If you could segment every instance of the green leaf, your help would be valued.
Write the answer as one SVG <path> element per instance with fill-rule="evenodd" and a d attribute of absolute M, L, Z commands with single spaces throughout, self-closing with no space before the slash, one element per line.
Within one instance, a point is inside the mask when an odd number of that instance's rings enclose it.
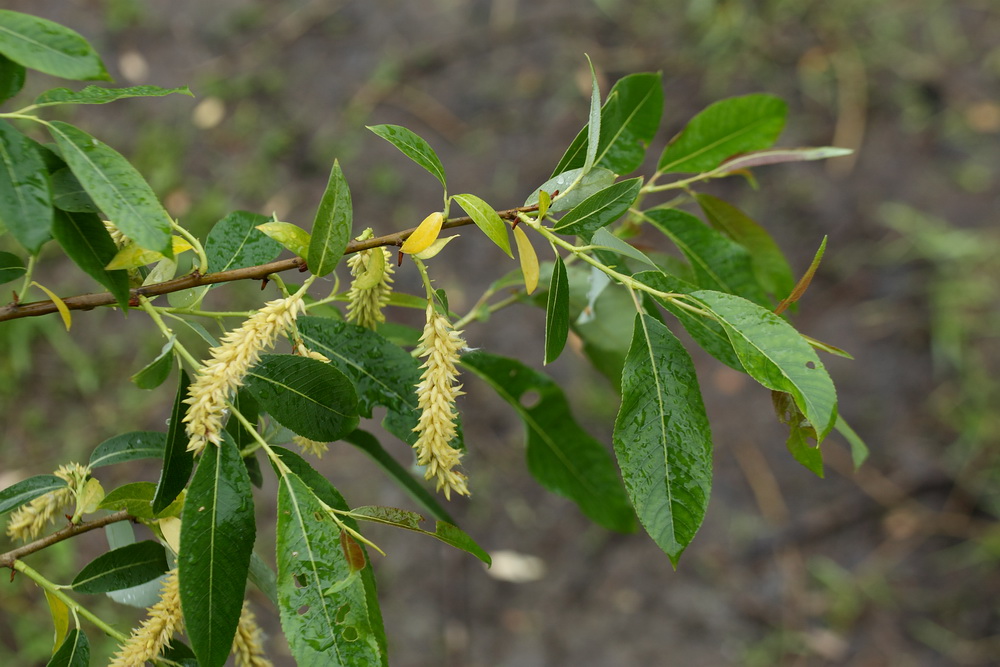
<path fill-rule="evenodd" d="M 869 455 L 869 449 L 865 443 L 845 420 L 839 414 L 835 423 L 835 429 L 848 441 L 854 466 L 856 470 L 866 461 Z"/>
<path fill-rule="evenodd" d="M 668 555 L 674 566 L 702 523 L 710 497 L 712 474 L 712 447 L 711 434 L 693 363 L 686 350 L 668 328 L 649 315 L 636 314 L 634 334 L 622 375 L 622 404 L 615 424 L 614 445 L 626 488 L 641 523 L 657 545 Z"/>
<path fill-rule="evenodd" d="M 256 228 L 294 254 L 299 257 L 306 257 L 311 238 L 310 234 L 303 229 L 291 223 L 276 221 L 271 221 L 257 226 Z"/>
<path fill-rule="evenodd" d="M 6 252 L 0 252 L 0 284 L 2 284 L 16 280 L 25 274 L 26 270 L 25 265 L 19 256 Z"/>
<path fill-rule="evenodd" d="M 822 440 L 834 425 L 837 414 L 837 401 L 834 385 L 814 350 L 791 325 L 772 312 L 737 296 L 711 291 L 696 291 L 691 294 L 712 311 L 726 331 L 735 351 L 747 373 L 766 388 L 791 394 L 796 405 L 816 431 L 818 442 Z"/>
<path fill-rule="evenodd" d="M 250 424 L 256 424 L 259 417 L 260 408 L 252 393 L 247 388 L 242 388 L 236 394 L 232 402 L 234 408 L 242 414 Z M 231 416 L 226 425 L 226 429 L 233 438 L 238 448 L 242 449 L 256 440 L 239 419 Z"/>
<path fill-rule="evenodd" d="M 162 88 L 158 86 L 146 85 L 121 88 L 107 88 L 91 85 L 77 92 L 66 88 L 58 88 L 45 91 L 35 99 L 34 105 L 39 107 L 52 106 L 64 104 L 104 104 L 125 98 L 146 97 L 160 97 L 175 93 L 179 93 L 192 97 L 194 96 L 187 86 L 172 88 Z"/>
<path fill-rule="evenodd" d="M 22 246 L 32 254 L 36 254 L 42 245 L 50 238 L 53 214 L 50 183 L 44 163 L 33 142 L 4 121 L 0 120 L 0 222 Z"/>
<path fill-rule="evenodd" d="M 322 502 L 298 475 L 286 472 L 279 481 L 277 535 L 278 599 L 282 626 L 297 664 L 305 666 L 338 666 L 365 667 L 388 664 L 380 613 L 373 611 L 370 606 L 378 603 L 366 587 L 364 578 L 354 573 L 340 545 L 341 530 L 332 520 Z"/>
<path fill-rule="evenodd" d="M 125 510 L 130 514 L 141 519 L 152 519 L 156 517 L 151 504 L 155 493 L 156 484 L 150 482 L 134 482 L 119 487 L 108 493 L 99 505 L 99 509 L 103 509 L 111 511 L 118 511 Z"/>
<path fill-rule="evenodd" d="M 67 487 L 66 481 L 53 475 L 38 475 L 18 482 L 0 492 L 0 515 L 17 508 L 44 494 Z"/>
<path fill-rule="evenodd" d="M 657 209 L 648 211 L 643 215 L 679 248 L 691 264 L 699 287 L 741 296 L 763 306 L 771 306 L 753 272 L 749 250 L 709 227 L 696 217 L 675 209 Z"/>
<path fill-rule="evenodd" d="M 64 167 L 52 173 L 51 180 L 53 199 L 53 205 L 60 210 L 72 212 L 91 213 L 96 213 L 100 210 L 69 168 Z"/>
<path fill-rule="evenodd" d="M 182 513 L 181 548 L 178 558 L 181 602 L 187 634 L 201 667 L 221 667 L 229 655 L 243 603 L 246 582 L 256 529 L 250 481 L 238 450 L 227 435 L 220 446 L 206 446 L 187 493 Z"/>
<path fill-rule="evenodd" d="M 636 73 L 619 79 L 610 90 L 601 112 L 601 129 L 595 165 L 608 169 L 617 174 L 628 174 L 642 165 L 646 149 L 658 130 L 663 108 L 662 76 L 658 73 Z M 589 123 L 579 133 L 561 159 L 553 172 L 553 176 L 583 166 L 588 145 Z"/>
<path fill-rule="evenodd" d="M 810 147 L 808 148 L 788 148 L 757 151 L 746 153 L 724 161 L 720 166 L 719 170 L 736 171 L 766 165 L 782 163 L 818 160 L 846 156 L 852 154 L 854 150 L 834 147 Z"/>
<path fill-rule="evenodd" d="M 52 234 L 66 253 L 78 267 L 107 289 L 115 298 L 119 306 L 124 310 L 128 309 L 130 296 L 127 270 L 108 270 L 104 267 L 117 255 L 117 248 L 99 217 L 92 213 L 73 213 L 56 210 L 53 217 Z"/>
<path fill-rule="evenodd" d="M 5 101 L 15 96 L 23 87 L 26 77 L 25 68 L 21 65 L 12 61 L 0 53 L 0 102 Z"/>
<path fill-rule="evenodd" d="M 553 226 L 553 231 L 567 235 L 589 235 L 620 218 L 637 199 L 642 183 L 641 177 L 616 183 L 591 195 L 571 210 Z"/>
<path fill-rule="evenodd" d="M 772 145 L 783 129 L 787 113 L 787 106 L 782 99 L 768 95 L 754 94 L 719 101 L 709 106 L 694 117 L 677 136 L 670 141 L 658 161 L 657 170 L 663 172 L 704 172 L 716 168 L 727 158 L 740 153 L 768 148 Z"/>
<path fill-rule="evenodd" d="M 548 210 L 557 212 L 571 209 L 579 204 L 591 195 L 612 185 L 616 177 L 614 172 L 601 168 L 594 168 L 584 174 L 582 167 L 564 172 L 550 179 L 534 190 L 525 202 L 525 206 L 532 206 L 539 203 L 539 193 L 543 191 L 554 197 Z M 577 183 L 571 190 L 567 191 L 573 183 Z M 554 195 L 557 191 L 561 195 Z"/>
<path fill-rule="evenodd" d="M 173 404 L 167 433 L 164 440 L 163 463 L 151 507 L 155 513 L 160 513 L 174 501 L 187 484 L 194 466 L 193 453 L 187 450 L 188 440 L 183 420 L 188 406 L 186 402 L 190 378 L 186 371 L 181 369 L 179 375 L 178 387 Z"/>
<path fill-rule="evenodd" d="M 57 144 L 65 161 L 95 203 L 125 235 L 144 248 L 157 251 L 169 258 L 173 257 L 171 237 L 171 219 L 139 172 L 118 152 L 76 127 L 60 121 L 52 121 L 46 126 Z"/>
<path fill-rule="evenodd" d="M 246 384 L 259 403 L 262 410 L 270 414 L 277 422 L 296 433 L 310 439 L 326 442 L 338 440 L 358 426 L 358 398 L 351 380 L 334 366 L 310 358 L 293 355 L 262 355 L 261 361 L 246 374 Z"/>
<path fill-rule="evenodd" d="M 86 635 L 79 628 L 74 628 L 69 633 L 59 648 L 49 661 L 46 667 L 88 667 L 90 663 L 90 647 Z"/>
<path fill-rule="evenodd" d="M 706 217 L 712 225 L 748 250 L 750 254 L 753 272 L 757 282 L 769 293 L 778 297 L 784 297 L 791 292 L 795 281 L 790 267 L 784 255 L 774 240 L 767 231 L 738 208 L 709 194 L 697 194 L 696 198 Z"/>
<path fill-rule="evenodd" d="M 444 188 L 447 189 L 445 172 L 442 163 L 434 151 L 426 141 L 405 127 L 385 124 L 365 127 L 392 144 L 405 155 L 425 169 L 439 180 Z"/>
<path fill-rule="evenodd" d="M 88 464 L 90 468 L 97 468 L 137 460 L 153 458 L 159 458 L 163 456 L 167 440 L 166 434 L 160 432 L 146 431 L 132 431 L 109 438 L 96 447 L 91 456 Z"/>
<path fill-rule="evenodd" d="M 553 267 L 546 304 L 545 342 L 544 361 L 546 365 L 557 359 L 564 347 L 567 339 L 569 328 L 569 286 L 565 266 L 561 258 L 557 255 Z"/>
<path fill-rule="evenodd" d="M 416 501 L 433 516 L 442 521 L 453 524 L 457 523 L 434 496 L 385 450 L 373 435 L 365 431 L 357 429 L 343 438 L 347 442 L 357 447 L 366 453 Z"/>
<path fill-rule="evenodd" d="M 352 202 L 348 185 L 337 160 L 335 160 L 329 178 L 327 186 L 316 214 L 306 259 L 309 269 L 314 275 L 323 276 L 333 271 L 340 260 L 351 238 L 352 214 Z"/>
<path fill-rule="evenodd" d="M 596 230 L 591 238 L 590 244 L 633 259 L 644 263 L 655 269 L 659 267 L 644 253 L 640 251 L 630 244 L 616 236 L 604 228 Z"/>
<path fill-rule="evenodd" d="M 168 570 L 165 548 L 159 543 L 154 541 L 143 541 L 110 551 L 98 557 L 83 568 L 70 585 L 75 591 L 88 594 L 95 594 L 124 589 L 139 585 L 159 577 Z"/>
<path fill-rule="evenodd" d="M 164 344 L 158 356 L 129 379 L 139 388 L 149 390 L 154 389 L 162 384 L 167 379 L 173 366 L 173 348 L 177 336 L 171 336 L 169 340 Z"/>
<path fill-rule="evenodd" d="M 473 555 L 488 566 L 492 563 L 490 556 L 466 533 L 453 524 L 443 521 L 436 521 L 433 533 L 418 527 L 425 517 L 413 512 L 390 507 L 376 506 L 362 506 L 351 509 L 351 513 L 355 518 L 397 527 L 427 535 Z"/>
<path fill-rule="evenodd" d="M 789 437 L 786 441 L 786 447 L 796 461 L 820 478 L 824 478 L 823 458 L 819 446 L 810 444 L 808 438 L 814 434 L 814 430 L 810 427 L 805 428 L 795 425 L 790 425 Z"/>
<path fill-rule="evenodd" d="M 600 92 L 595 70 L 589 56 L 586 56 L 590 70 L 592 87 L 590 108 L 587 129 L 587 136 L 588 142 L 585 154 L 584 164 L 582 168 L 585 175 L 594 166 L 599 145 L 600 137 L 601 113 Z"/>
<path fill-rule="evenodd" d="M 65 602 L 51 591 L 43 589 L 44 594 L 54 626 L 54 636 L 53 647 L 61 645 L 68 633 L 69 621 L 69 608 Z"/>
<path fill-rule="evenodd" d="M 255 227 L 269 221 L 268 217 L 244 211 L 235 211 L 216 223 L 208 234 L 205 244 L 205 250 L 208 258 L 209 270 L 212 273 L 264 264 L 274 260 L 281 252 L 281 245 L 261 232 Z"/>
<path fill-rule="evenodd" d="M 101 60 L 88 42 L 75 31 L 49 20 L 9 10 L 0 10 L 0 52 L 11 60 L 29 68 L 62 78 L 77 80 L 111 80 Z"/>
<path fill-rule="evenodd" d="M 587 434 L 574 420 L 563 392 L 552 379 L 514 360 L 476 351 L 463 355 L 461 364 L 492 386 L 499 396 L 512 406 L 524 423 L 527 431 L 527 462 L 532 475 L 547 489 L 574 501 L 587 516 L 602 526 L 619 531 L 631 531 L 634 526 L 634 516 L 611 457 L 605 447 Z M 529 407 L 524 402 L 526 393 L 539 400 Z"/>
<path fill-rule="evenodd" d="M 452 197 L 466 212 L 486 235 L 509 256 L 513 258 L 506 224 L 489 204 L 475 195 L 467 194 L 459 194 Z"/>

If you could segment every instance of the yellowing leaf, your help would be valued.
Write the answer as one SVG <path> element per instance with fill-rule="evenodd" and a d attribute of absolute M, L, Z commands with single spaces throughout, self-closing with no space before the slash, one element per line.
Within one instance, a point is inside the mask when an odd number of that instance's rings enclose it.
<path fill-rule="evenodd" d="M 438 254 L 451 240 L 458 237 L 458 235 L 454 235 L 452 236 L 439 238 L 426 249 L 423 251 L 415 254 L 416 257 L 422 260 L 426 260 L 431 258 Z"/>
<path fill-rule="evenodd" d="M 176 517 L 170 517 L 157 520 L 160 532 L 168 546 L 175 554 L 179 552 L 181 524 L 180 518 Z"/>
<path fill-rule="evenodd" d="M 47 590 L 45 590 L 45 595 L 51 614 L 54 625 L 54 637 L 53 654 L 61 646 L 68 632 L 69 624 L 69 609 L 65 603 Z"/>
<path fill-rule="evenodd" d="M 426 217 L 402 245 L 401 252 L 408 254 L 416 254 L 422 252 L 432 245 L 440 233 L 444 220 L 442 213 L 436 212 Z"/>
<path fill-rule="evenodd" d="M 100 482 L 95 478 L 91 478 L 86 482 L 77 504 L 77 512 L 81 515 L 95 512 L 105 496 L 105 492 Z"/>
<path fill-rule="evenodd" d="M 107 265 L 105 270 L 133 269 L 164 259 L 164 255 L 156 251 L 148 250 L 134 243 L 130 243 L 121 249 Z M 172 241 L 173 252 L 175 256 L 180 253 L 193 248 L 183 237 L 173 236 Z"/>
<path fill-rule="evenodd" d="M 514 235 L 518 251 L 519 259 L 527 293 L 531 294 L 537 286 L 539 277 L 539 262 L 535 251 L 527 236 L 519 226 L 514 228 Z"/>
<path fill-rule="evenodd" d="M 71 324 L 71 315 L 69 310 L 61 298 L 47 288 L 32 280 L 31 285 L 35 286 L 42 290 L 54 303 L 62 319 L 67 330 L 70 330 Z"/>
<path fill-rule="evenodd" d="M 284 247 L 299 257 L 306 257 L 311 239 L 311 235 L 301 228 L 291 223 L 278 221 L 273 221 L 256 226 L 256 228 L 266 235 L 279 243 Z"/>

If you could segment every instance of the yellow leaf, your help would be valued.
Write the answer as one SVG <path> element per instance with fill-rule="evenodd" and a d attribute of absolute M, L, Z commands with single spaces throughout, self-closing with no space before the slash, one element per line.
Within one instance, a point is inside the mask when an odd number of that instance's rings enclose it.
<path fill-rule="evenodd" d="M 96 478 L 92 478 L 87 481 L 79 498 L 77 504 L 77 512 L 81 515 L 95 512 L 105 496 L 105 492 L 100 482 Z"/>
<path fill-rule="evenodd" d="M 121 248 L 112 260 L 105 267 L 106 271 L 138 268 L 165 258 L 161 253 L 143 248 L 133 242 Z M 186 240 L 178 236 L 174 236 L 172 240 L 173 254 L 176 255 L 192 248 Z"/>
<path fill-rule="evenodd" d="M 426 217 L 402 245 L 401 250 L 403 253 L 412 254 L 420 253 L 432 245 L 440 233 L 444 219 L 442 213 L 436 212 Z"/>
<path fill-rule="evenodd" d="M 54 625 L 54 639 L 53 654 L 60 647 L 68 634 L 69 624 L 69 609 L 65 603 L 47 590 L 44 591 Z"/>
<path fill-rule="evenodd" d="M 67 330 L 70 330 L 71 324 L 71 315 L 69 310 L 61 298 L 47 288 L 32 280 L 31 285 L 35 286 L 42 290 L 54 303 L 62 319 Z"/>
<path fill-rule="evenodd" d="M 458 235 L 451 236 L 438 238 L 433 244 L 423 251 L 414 255 L 416 257 L 422 260 L 426 260 L 435 256 L 453 239 L 458 237 Z"/>
<path fill-rule="evenodd" d="M 159 519 L 157 523 L 164 540 L 170 548 L 175 554 L 179 552 L 181 521 L 178 517 L 167 517 L 169 518 Z"/>
<path fill-rule="evenodd" d="M 519 225 L 513 230 L 527 293 L 531 294 L 537 286 L 539 275 L 539 264 L 537 256 L 534 249 L 527 236 Z"/>

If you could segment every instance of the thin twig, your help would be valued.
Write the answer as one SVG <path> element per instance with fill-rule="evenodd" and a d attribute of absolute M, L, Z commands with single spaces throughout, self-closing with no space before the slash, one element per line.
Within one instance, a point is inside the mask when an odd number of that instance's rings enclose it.
<path fill-rule="evenodd" d="M 75 536 L 116 522 L 134 519 L 125 509 L 95 520 L 75 525 L 68 526 L 52 534 L 6 553 L 0 556 L 0 567 L 12 567 L 14 562 L 19 559 L 43 549 L 56 543 Z"/>

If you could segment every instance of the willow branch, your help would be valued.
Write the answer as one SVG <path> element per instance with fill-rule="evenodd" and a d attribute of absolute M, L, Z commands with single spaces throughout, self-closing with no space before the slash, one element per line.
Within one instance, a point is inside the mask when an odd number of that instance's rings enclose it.
<path fill-rule="evenodd" d="M 138 305 L 139 296 L 152 297 L 201 286 L 243 280 L 261 280 L 272 274 L 296 269 L 302 272 L 308 270 L 304 259 L 297 257 L 255 266 L 207 274 L 193 273 L 173 280 L 130 289 L 130 303 Z M 11 303 L 0 308 L 0 321 L 39 316 L 57 312 L 57 307 L 52 300 L 24 303 Z M 349 243 L 345 251 L 345 255 L 380 246 L 400 246 L 413 232 L 416 228 L 406 230 L 383 236 Z M 117 301 L 112 294 L 106 292 L 80 295 L 64 298 L 63 302 L 69 310 L 89 310 L 102 306 L 114 305 Z M 537 205 L 497 211 L 501 219 L 514 220 L 518 213 L 537 210 Z M 443 228 L 453 228 L 473 224 L 472 218 L 466 216 L 450 219 L 444 223 Z"/>
<path fill-rule="evenodd" d="M 83 533 L 120 521 L 129 520 L 133 518 L 125 509 L 92 521 L 68 526 L 52 534 L 1 555 L 0 556 L 0 567 L 12 567 L 15 561 L 26 556 L 41 550 L 56 543 Z"/>

